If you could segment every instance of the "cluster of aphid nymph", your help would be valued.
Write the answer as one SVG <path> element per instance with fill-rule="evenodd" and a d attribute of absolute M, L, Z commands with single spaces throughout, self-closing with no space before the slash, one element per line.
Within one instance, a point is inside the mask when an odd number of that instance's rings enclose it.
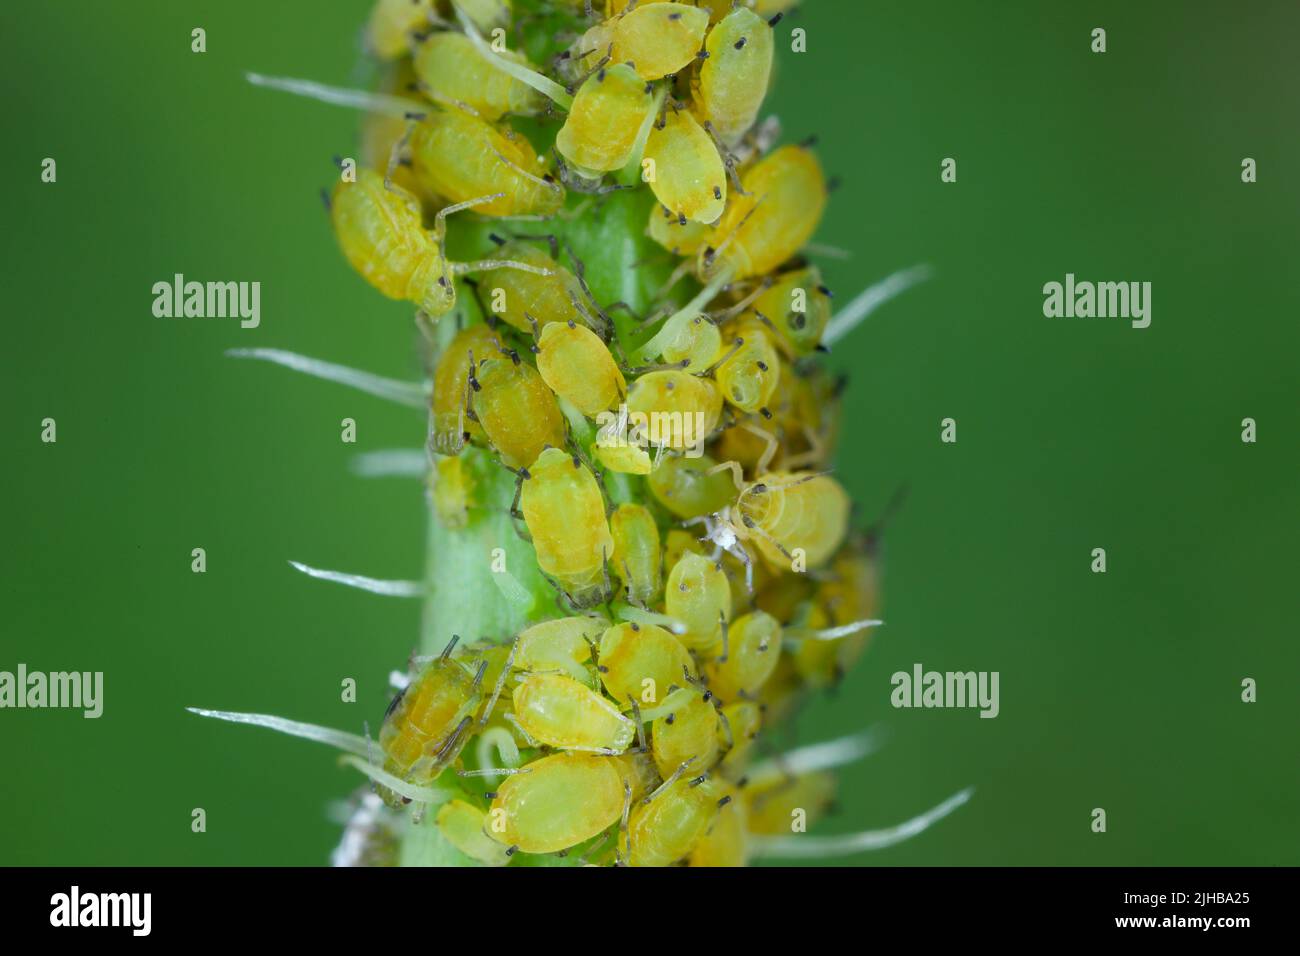
<path fill-rule="evenodd" d="M 829 192 L 811 143 L 779 146 L 776 122 L 760 119 L 785 6 L 781 0 L 596 0 L 380 0 L 368 25 L 368 46 L 387 76 L 382 93 L 316 92 L 366 109 L 361 160 L 325 197 L 335 234 L 350 265 L 385 296 L 415 304 L 431 370 L 430 485 L 433 520 L 452 533 L 473 534 L 490 513 L 527 548 L 529 568 L 497 568 L 517 592 L 541 581 L 544 596 L 515 633 L 446 633 L 399 678 L 370 760 L 354 760 L 378 786 L 366 820 L 432 828 L 466 860 L 497 866 L 542 858 L 603 865 L 739 865 L 813 821 L 833 803 L 832 766 L 862 754 L 857 742 L 777 753 L 773 732 L 813 691 L 833 685 L 862 652 L 878 614 L 877 528 L 853 531 L 847 493 L 829 470 L 838 435 L 839 381 L 819 364 L 832 300 L 805 248 L 820 220 Z M 626 276 L 598 277 L 568 239 L 612 210 L 638 209 L 635 233 L 651 258 L 632 266 L 656 277 L 651 294 L 602 302 L 596 288 L 637 288 Z M 449 258 L 449 234 L 468 252 Z M 507 495 L 487 493 L 489 471 Z M 501 591 L 463 600 L 506 600 Z"/>

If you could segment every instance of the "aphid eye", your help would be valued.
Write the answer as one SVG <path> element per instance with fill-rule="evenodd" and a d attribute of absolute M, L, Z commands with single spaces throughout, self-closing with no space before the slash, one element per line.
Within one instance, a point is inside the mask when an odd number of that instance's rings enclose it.
<path fill-rule="evenodd" d="M 721 187 L 716 185 L 713 188 L 713 194 L 716 199 L 722 199 L 722 194 Z"/>
<path fill-rule="evenodd" d="M 742 49 L 746 45 L 747 39 L 744 37 L 742 37 L 736 41 L 733 47 L 738 50 Z"/>

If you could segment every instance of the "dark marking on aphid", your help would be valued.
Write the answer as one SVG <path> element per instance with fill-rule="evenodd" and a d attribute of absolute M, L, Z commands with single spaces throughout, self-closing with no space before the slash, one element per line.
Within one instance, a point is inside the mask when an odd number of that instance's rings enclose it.
<path fill-rule="evenodd" d="M 720 808 L 724 807 L 733 800 L 731 795 L 727 795 L 722 797 L 718 800 L 717 805 Z"/>
<path fill-rule="evenodd" d="M 684 16 L 680 13 L 675 12 L 668 15 L 668 20 L 673 21 L 679 20 Z"/>
<path fill-rule="evenodd" d="M 675 719 L 675 714 L 671 713 L 664 718 L 666 723 L 670 725 L 674 723 Z"/>
<path fill-rule="evenodd" d="M 740 50 L 744 48 L 747 42 L 747 37 L 741 37 L 735 42 L 734 47 L 736 50 Z"/>
<path fill-rule="evenodd" d="M 507 848 L 505 852 L 507 856 L 512 857 L 519 849 L 518 845 L 514 845 L 508 848 Z"/>
<path fill-rule="evenodd" d="M 774 28 L 785 16 L 784 12 L 779 12 L 768 20 L 769 26 Z"/>
<path fill-rule="evenodd" d="M 722 191 L 720 186 L 716 185 L 713 188 L 713 194 L 716 199 L 722 199 Z"/>
<path fill-rule="evenodd" d="M 700 775 L 689 782 L 688 786 L 694 788 L 704 783 L 707 779 L 707 775 Z"/>
<path fill-rule="evenodd" d="M 769 370 L 767 363 L 759 359 L 756 363 L 757 368 L 761 371 L 765 372 Z"/>
<path fill-rule="evenodd" d="M 766 420 L 771 420 L 773 417 L 773 413 L 766 407 L 761 407 L 759 411 L 762 417 Z"/>
<path fill-rule="evenodd" d="M 504 246 L 508 240 L 495 233 L 489 233 L 488 237 L 492 242 L 498 246 Z"/>

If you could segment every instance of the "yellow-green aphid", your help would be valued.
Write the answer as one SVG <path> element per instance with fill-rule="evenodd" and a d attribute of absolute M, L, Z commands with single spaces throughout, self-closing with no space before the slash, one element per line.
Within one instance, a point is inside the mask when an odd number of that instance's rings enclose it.
<path fill-rule="evenodd" d="M 771 675 L 780 656 L 782 628 L 778 620 L 761 610 L 740 616 L 729 625 L 726 655 L 706 663 L 704 672 L 709 687 L 721 700 L 730 702 L 742 696 L 753 697 Z"/>
<path fill-rule="evenodd" d="M 743 412 L 754 413 L 766 408 L 778 386 L 780 378 L 780 361 L 769 334 L 759 322 L 743 322 L 736 325 L 732 331 L 731 349 L 714 373 L 724 399 Z"/>
<path fill-rule="evenodd" d="M 754 123 L 768 88 L 774 53 L 774 33 L 766 20 L 742 6 L 729 13 L 709 31 L 704 47 L 708 55 L 700 65 L 694 81 L 694 99 L 701 118 L 710 122 L 724 144 L 734 147 Z"/>
<path fill-rule="evenodd" d="M 586 607 L 606 599 L 607 563 L 615 550 L 606 519 L 603 496 L 593 474 L 579 459 L 553 447 L 542 451 L 528 470 L 521 493 L 521 509 L 535 548 L 540 569 L 558 584 L 576 607 Z"/>
<path fill-rule="evenodd" d="M 689 760 L 691 773 L 703 773 L 714 765 L 720 753 L 718 712 L 713 702 L 700 692 L 691 691 L 680 706 L 675 706 L 671 712 L 653 721 L 651 739 L 652 754 L 661 775 L 666 778 L 678 767 Z"/>
<path fill-rule="evenodd" d="M 514 714 L 524 732 L 543 745 L 566 750 L 577 750 L 616 754 L 625 751 L 636 735 L 636 726 L 603 696 L 570 677 L 558 674 L 535 673 L 524 677 L 513 692 Z"/>
<path fill-rule="evenodd" d="M 541 758 L 525 765 L 525 771 L 508 777 L 500 786 L 489 810 L 487 833 L 506 846 L 528 853 L 549 853 L 563 850 L 596 836 L 621 818 L 625 801 L 624 779 L 613 757 L 579 753 L 562 753 Z"/>
<path fill-rule="evenodd" d="M 674 255 L 685 256 L 693 256 L 707 244 L 712 235 L 712 230 L 707 224 L 688 220 L 683 226 L 677 215 L 664 207 L 656 206 L 651 212 L 646 233 L 652 240 Z"/>
<path fill-rule="evenodd" d="M 438 459 L 432 472 L 432 482 L 431 495 L 436 515 L 445 528 L 462 529 L 468 522 L 469 510 L 473 505 L 474 482 L 469 470 L 460 457 L 443 457 Z"/>
<path fill-rule="evenodd" d="M 725 168 L 714 141 L 689 112 L 672 108 L 651 129 L 646 145 L 643 162 L 651 188 L 659 202 L 676 216 L 679 225 L 686 221 L 713 223 L 721 216 L 726 205 L 727 185 Z"/>
<path fill-rule="evenodd" d="M 701 775 L 679 778 L 636 806 L 631 814 L 628 837 L 631 843 L 630 866 L 667 866 L 686 860 L 718 814 L 720 801 L 726 798 L 721 784 Z"/>
<path fill-rule="evenodd" d="M 384 770 L 419 786 L 428 786 L 458 756 L 469 735 L 469 728 L 482 697 L 482 679 L 450 656 L 454 639 L 440 656 L 429 662 L 390 706 L 380 731 L 379 742 L 385 757 Z M 381 794 L 390 805 L 400 806 L 403 800 L 381 787 Z"/>
<path fill-rule="evenodd" d="M 678 518 L 689 519 L 719 512 L 732 501 L 736 493 L 734 482 L 726 472 L 714 472 L 717 461 L 706 455 L 695 458 L 680 456 L 665 456 L 648 477 L 649 487 L 656 500 Z"/>
<path fill-rule="evenodd" d="M 487 815 L 480 809 L 460 799 L 453 799 L 441 807 L 436 818 L 436 824 L 442 836 L 457 849 L 475 861 L 486 866 L 505 866 L 510 858 L 506 848 L 486 835 Z"/>
<path fill-rule="evenodd" d="M 647 416 L 650 443 L 676 450 L 698 448 L 717 426 L 721 413 L 722 397 L 713 381 L 678 370 L 662 370 L 645 373 L 633 381 L 628 394 L 627 403 L 630 414 Z"/>
<path fill-rule="evenodd" d="M 602 619 L 582 616 L 573 616 L 546 621 L 529 627 L 519 635 L 516 650 L 515 666 L 522 671 L 555 671 L 563 673 L 585 684 L 595 686 L 588 664 L 592 657 L 592 646 L 600 637 L 607 625 Z"/>
<path fill-rule="evenodd" d="M 614 543 L 612 561 L 614 573 L 623 581 L 624 594 L 629 603 L 647 607 L 660 590 L 661 566 L 660 537 L 657 524 L 648 509 L 637 503 L 625 503 L 618 506 L 609 516 L 610 530 Z"/>
<path fill-rule="evenodd" d="M 725 573 L 710 558 L 687 551 L 672 568 L 665 586 L 665 610 L 669 616 L 683 623 L 687 630 L 681 638 L 688 648 L 698 653 L 715 655 L 721 651 L 721 622 L 731 618 L 732 601 L 730 586 Z"/>
<path fill-rule="evenodd" d="M 744 867 L 748 862 L 745 808 L 743 803 L 736 799 L 736 791 L 732 788 L 719 783 L 720 793 L 719 802 L 725 799 L 706 832 L 697 842 L 689 857 L 689 865 L 693 867 Z"/>
<path fill-rule="evenodd" d="M 777 775 L 767 779 L 753 782 L 742 791 L 748 813 L 748 828 L 751 833 L 766 835 L 787 835 L 795 831 L 794 823 L 811 827 L 825 812 L 833 801 L 836 787 L 834 775 L 824 770 L 791 777 Z"/>
<path fill-rule="evenodd" d="M 493 197 L 475 207 L 480 214 L 490 216 L 548 216 L 557 212 L 564 203 L 564 187 L 548 175 L 527 139 L 505 127 L 495 127 L 484 120 L 457 109 L 432 109 L 412 128 L 408 141 L 410 155 L 417 178 L 431 191 L 454 202 L 461 202 L 474 198 Z"/>
<path fill-rule="evenodd" d="M 669 688 L 684 686 L 687 674 L 696 676 L 695 664 L 685 646 L 666 630 L 654 625 L 642 625 L 626 622 L 607 628 L 600 641 L 598 659 L 600 675 L 606 691 L 626 709 L 636 702 L 638 708 L 647 709 L 660 703 L 669 695 Z"/>
<path fill-rule="evenodd" d="M 719 721 L 720 744 L 725 751 L 719 765 L 719 771 L 729 778 L 738 777 L 747 763 L 755 740 L 762 726 L 763 715 L 761 705 L 754 701 L 746 700 L 735 700 L 722 708 Z M 780 659 L 779 650 L 774 660 Z"/>
<path fill-rule="evenodd" d="M 625 380 L 607 346 L 595 333 L 572 320 L 566 322 L 553 322 L 543 327 L 537 341 L 537 368 L 549 387 L 558 395 L 569 401 L 584 415 L 591 418 L 618 405 L 624 398 L 626 390 Z"/>
<path fill-rule="evenodd" d="M 736 530 L 739 537 L 752 537 L 761 553 L 776 567 L 788 567 L 795 560 L 810 569 L 824 564 L 840 546 L 848 530 L 849 500 L 841 485 L 828 475 L 821 474 L 776 472 L 762 476 L 740 493 L 736 506 L 742 526 Z"/>
<path fill-rule="evenodd" d="M 535 243 L 519 240 L 507 242 L 500 246 L 498 253 L 503 259 L 524 263 L 551 274 L 547 275 L 507 268 L 486 271 L 480 282 L 481 293 L 487 309 L 521 332 L 528 333 L 534 329 L 529 317 L 541 328 L 556 322 L 565 323 L 582 317 L 577 304 L 583 291 L 575 276 Z"/>
<path fill-rule="evenodd" d="M 656 80 L 679 71 L 691 63 L 699 53 L 709 22 L 708 12 L 684 3 L 666 2 L 639 5 L 613 21 L 609 36 L 613 46 L 613 61 L 633 65 L 642 80 Z"/>
<path fill-rule="evenodd" d="M 371 12 L 366 31 L 366 45 L 370 52 L 379 59 L 386 60 L 396 59 L 409 51 L 413 39 L 413 35 L 429 26 L 429 15 L 434 12 L 434 0 L 377 0 Z"/>
<path fill-rule="evenodd" d="M 547 101 L 543 95 L 500 69 L 479 51 L 472 40 L 462 34 L 454 32 L 433 33 L 415 50 L 413 64 L 420 84 L 440 104 L 459 103 L 469 106 L 485 120 L 495 122 L 505 114 L 532 115 L 544 111 Z M 497 54 L 533 70 L 523 55 L 505 49 Z"/>
<path fill-rule="evenodd" d="M 565 123 L 556 137 L 556 149 L 585 178 L 598 178 L 600 174 L 622 168 L 630 159 L 640 132 L 654 101 L 647 83 L 629 66 L 621 64 L 599 70 L 585 81 L 577 93 Z"/>
<path fill-rule="evenodd" d="M 475 354 L 475 365 L 470 376 L 472 409 L 483 428 L 488 442 L 507 466 L 517 469 L 528 467 L 547 447 L 563 444 L 565 437 L 564 419 L 553 394 L 535 369 L 516 355 L 494 351 L 483 357 Z"/>
<path fill-rule="evenodd" d="M 823 283 L 820 272 L 815 265 L 782 273 L 753 303 L 752 310 L 769 318 L 778 335 L 779 341 L 795 356 L 803 356 L 812 352 L 820 343 L 831 314 L 831 302 L 830 293 Z"/>
<path fill-rule="evenodd" d="M 801 146 L 791 145 L 777 149 L 745 172 L 741 181 L 747 194 L 734 196 L 716 225 L 709 244 L 700 250 L 697 267 L 701 276 L 710 279 L 727 275 L 732 280 L 767 274 L 793 256 L 811 236 L 817 227 L 826 204 L 827 191 L 820 165 L 810 150 Z"/>
<path fill-rule="evenodd" d="M 470 356 L 480 360 L 499 351 L 500 343 L 496 334 L 484 324 L 473 324 L 459 331 L 440 355 L 434 372 L 432 398 L 431 444 L 436 452 L 446 455 L 457 455 L 468 440 L 484 438 L 482 427 L 467 415 L 469 399 Z"/>

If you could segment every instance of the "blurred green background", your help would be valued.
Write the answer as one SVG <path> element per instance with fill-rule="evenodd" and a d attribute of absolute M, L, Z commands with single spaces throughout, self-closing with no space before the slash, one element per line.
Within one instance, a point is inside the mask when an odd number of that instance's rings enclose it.
<path fill-rule="evenodd" d="M 780 29 L 805 28 L 809 51 L 783 54 L 771 104 L 792 142 L 816 132 L 827 169 L 843 178 L 817 239 L 854 253 L 822 264 L 841 301 L 899 267 L 931 262 L 937 277 L 879 311 L 829 359 L 851 377 L 840 476 L 871 517 L 904 480 L 912 491 L 888 538 L 886 626 L 839 692 L 807 710 L 800 739 L 816 741 L 882 721 L 893 733 L 886 750 L 844 773 L 839 811 L 818 832 L 895 824 L 971 783 L 975 800 L 915 842 L 846 861 L 876 864 L 1263 864 L 1300 862 L 1296 601 L 1299 185 L 1295 4 L 964 3 L 811 1 Z M 401 378 L 419 374 L 408 308 L 379 299 L 340 259 L 316 195 L 332 174 L 329 157 L 353 147 L 357 115 L 246 85 L 243 70 L 365 83 L 358 38 L 364 2 L 70 3 L 3 6 L 5 343 L 0 351 L 4 476 L 0 668 L 104 670 L 105 716 L 94 722 L 68 711 L 0 711 L 0 864 L 310 864 L 324 862 L 338 834 L 323 808 L 359 783 L 321 746 L 189 716 L 186 705 L 270 712 L 354 730 L 383 714 L 387 676 L 416 642 L 419 606 L 314 582 L 289 569 L 288 558 L 390 578 L 420 575 L 424 508 L 418 482 L 356 478 L 347 466 L 354 451 L 418 445 L 420 415 L 276 368 L 222 358 L 229 346 L 279 346 Z M 262 282 L 262 327 L 242 331 L 234 320 L 154 319 L 150 287 L 173 275 Z M 889 708 L 890 674 L 918 662 L 933 670 L 999 670 L 1002 714 Z M 1043 318 L 1041 287 L 1069 271 L 1083 279 L 1152 281 L 1153 324 Z M 1107 548 L 1109 573 L 1089 573 L 1091 548 Z M 358 420 L 358 445 L 339 442 L 341 418 Z M 339 702 L 342 678 L 359 681 L 360 703 Z M 958 444 L 939 443 L 941 418 L 957 419 Z M 1108 29 L 1108 53 L 1089 52 L 1092 27 Z M 1259 421 L 1259 443 L 1240 442 L 1241 418 Z M 58 159 L 57 185 L 38 181 L 45 156 Z M 1258 680 L 1259 703 L 1240 703 L 1242 678 Z M 1090 832 L 1091 808 L 1107 809 L 1109 833 Z M 192 27 L 207 29 L 208 53 L 190 53 Z M 940 183 L 942 158 L 957 158 L 958 183 Z M 58 420 L 58 444 L 39 442 L 44 417 Z M 207 548 L 208 573 L 190 573 L 193 547 Z M 1239 181 L 1245 156 L 1258 160 L 1259 183 Z M 207 809 L 208 832 L 190 832 L 191 808 Z"/>

